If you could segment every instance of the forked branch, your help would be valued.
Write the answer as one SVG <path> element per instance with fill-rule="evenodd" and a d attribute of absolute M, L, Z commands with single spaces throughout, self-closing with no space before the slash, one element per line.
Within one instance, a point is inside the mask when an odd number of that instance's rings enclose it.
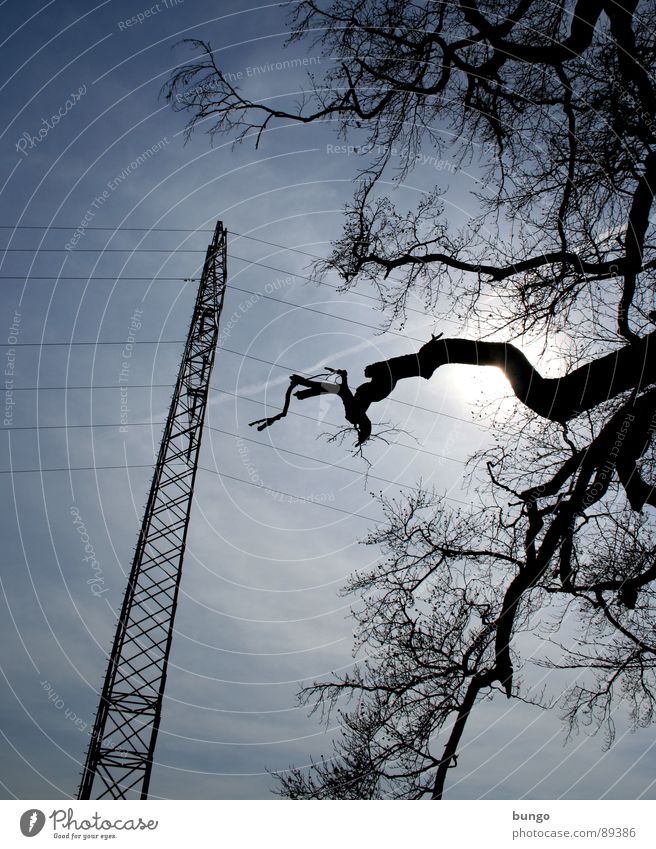
<path fill-rule="evenodd" d="M 626 391 L 642 389 L 656 381 L 656 331 L 635 342 L 557 378 L 544 378 L 517 347 L 508 343 L 434 337 L 415 353 L 400 356 L 368 365 L 364 371 L 367 381 L 360 384 L 353 392 L 349 389 L 346 370 L 327 369 L 327 375 L 338 375 L 338 382 L 292 375 L 282 411 L 277 415 L 250 423 L 262 430 L 287 415 L 292 393 L 301 400 L 321 394 L 337 394 L 343 402 L 346 420 L 356 428 L 360 446 L 371 436 L 371 423 L 367 414 L 370 406 L 387 398 L 400 380 L 413 377 L 431 378 L 439 367 L 450 364 L 462 364 L 497 367 L 505 374 L 518 400 L 541 417 L 557 422 L 565 422 Z M 307 389 L 293 393 L 298 385 Z"/>

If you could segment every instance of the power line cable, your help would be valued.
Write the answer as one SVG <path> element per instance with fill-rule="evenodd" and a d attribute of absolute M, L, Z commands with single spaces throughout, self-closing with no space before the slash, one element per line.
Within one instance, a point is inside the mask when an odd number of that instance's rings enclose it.
<path fill-rule="evenodd" d="M 295 501 L 299 501 L 312 504 L 344 514 L 361 518 L 374 523 L 378 523 L 381 519 L 376 519 L 365 514 L 358 513 L 334 506 L 321 501 L 317 501 L 310 497 L 298 496 L 261 484 L 246 480 L 218 471 L 199 466 L 199 470 L 238 482 L 244 484 L 289 498 Z"/>
<path fill-rule="evenodd" d="M 210 233 L 214 230 L 200 228 L 196 229 L 182 228 L 149 228 L 127 227 L 123 226 L 115 227 L 89 226 L 84 228 L 86 230 L 118 232 L 182 232 L 195 234 L 200 233 Z M 228 234 L 238 238 L 244 239 L 308 257 L 320 261 L 328 261 L 328 257 L 316 254 L 286 245 L 230 230 L 226 230 Z M 67 227 L 59 225 L 55 226 L 35 225 L 0 225 L 0 229 L 15 229 L 64 230 L 70 231 L 77 229 L 78 225 Z M 391 278 L 391 282 L 403 282 Z M 85 250 L 104 250 L 101 248 Z M 237 259 L 244 259 L 239 257 L 232 256 Z M 292 274 L 294 272 L 281 272 Z"/>
<path fill-rule="evenodd" d="M 93 471 L 138 468 L 153 468 L 155 462 L 148 464 L 131 464 L 98 466 L 66 467 L 39 468 L 23 469 L 6 469 L 0 470 L 0 474 L 7 475 L 34 473 L 66 472 L 81 471 Z"/>
<path fill-rule="evenodd" d="M 462 422 L 479 428 L 485 430 L 490 430 L 487 426 L 450 414 L 430 409 L 414 403 L 402 401 L 402 400 L 389 397 L 385 400 L 424 412 L 430 413 L 434 415 L 441 416 Z M 244 354 L 225 347 L 219 346 L 218 350 L 221 350 L 231 354 L 244 357 L 288 372 L 309 376 L 310 373 L 292 369 L 292 368 L 282 364 L 276 363 L 251 355 Z"/>
<path fill-rule="evenodd" d="M 117 465 L 70 467 L 35 468 L 31 469 L 8 469 L 0 470 L 0 475 L 7 475 L 35 473 L 47 473 L 130 469 L 153 468 L 153 464 L 123 464 Z M 417 492 L 421 492 L 417 487 L 371 474 L 367 474 L 355 469 L 324 461 L 296 452 L 259 442 L 251 439 L 247 440 L 263 447 L 271 448 L 282 453 L 291 454 L 298 457 L 321 463 L 325 466 L 356 474 L 362 477 Z M 324 503 L 278 490 L 263 484 L 259 484 L 236 477 L 224 472 L 199 466 L 202 470 L 223 477 L 283 495 L 296 500 L 319 504 L 319 506 L 331 506 Z M 445 500 L 471 507 L 471 503 L 451 496 L 443 495 Z M 215 428 L 208 428 L 232 436 L 238 436 Z M 334 507 L 339 512 L 357 515 L 343 509 Z M 79 425 L 76 427 L 91 427 L 88 425 Z"/>
<path fill-rule="evenodd" d="M 277 243 L 252 236 L 238 233 L 234 231 L 229 230 L 228 233 L 233 236 L 245 239 L 295 253 L 320 261 L 328 261 L 327 257 L 311 253 L 300 249 L 282 245 Z"/>
<path fill-rule="evenodd" d="M 12 387 L 11 392 L 26 391 L 45 391 L 92 390 L 100 390 L 124 388 L 127 384 L 96 384 L 94 385 L 35 386 L 29 387 Z M 171 388 L 176 384 L 168 383 L 154 384 L 150 383 L 148 384 L 128 384 L 129 388 Z"/>
<path fill-rule="evenodd" d="M 75 248 L 75 252 L 105 253 L 110 252 L 135 253 L 168 253 L 172 255 L 176 253 L 205 253 L 204 249 L 190 249 L 128 248 L 123 249 L 113 248 Z M 228 251 L 229 258 L 298 278 L 320 285 L 329 285 L 322 281 L 289 270 L 281 269 L 275 266 L 247 258 L 241 257 Z M 237 236 L 277 247 L 283 250 L 301 253 L 318 260 L 326 260 L 327 258 L 305 252 L 275 243 L 228 231 Z M 42 251 L 72 253 L 66 249 L 56 248 L 0 248 L 2 250 L 13 252 L 38 252 Z M 405 285 L 404 281 L 393 278 L 388 278 L 390 282 Z M 503 297 L 498 292 L 487 292 L 488 297 Z M 422 311 L 407 307 L 407 310 L 424 315 Z M 368 297 L 374 300 L 379 301 L 376 297 L 362 294 L 361 297 Z M 334 285 L 335 289 L 341 288 Z"/>
<path fill-rule="evenodd" d="M 425 344 L 426 340 L 411 336 L 402 332 L 385 329 L 363 322 L 329 313 L 310 306 L 288 301 L 274 296 L 241 287 L 231 283 L 229 289 L 233 291 L 237 291 L 263 299 L 324 316 L 333 320 L 341 321 L 361 326 L 379 333 L 384 333 Z M 166 281 L 193 282 L 194 278 L 170 277 L 122 277 L 118 278 L 110 277 L 47 277 L 30 277 L 30 279 L 77 281 L 111 281 L 120 282 L 149 281 L 153 282 Z M 359 297 L 377 302 L 378 298 L 357 292 L 353 292 Z M 321 281 L 313 281 L 337 291 L 340 287 Z M 441 316 L 440 321 L 455 324 L 459 324 L 456 320 Z M 347 306 L 360 306 L 350 301 L 341 302 Z M 18 279 L 10 275 L 8 276 L 0 276 L 0 279 Z M 409 310 L 417 313 L 426 318 L 426 314 L 418 310 Z M 312 280 L 312 278 L 302 277 L 300 279 Z M 300 276 L 294 274 L 290 271 L 291 276 Z"/>
<path fill-rule="evenodd" d="M 206 233 L 212 233 L 213 229 L 207 228 L 190 229 L 186 228 L 164 228 L 158 227 L 148 228 L 117 226 L 119 227 L 106 227 L 94 225 L 85 226 L 84 231 L 102 231 L 116 233 L 127 232 L 166 233 L 179 232 L 195 234 Z M 228 234 L 237 238 L 244 239 L 298 254 L 317 260 L 325 260 L 326 257 L 257 237 L 228 230 Z M 60 225 L 47 226 L 43 225 L 0 225 L 0 229 L 22 230 L 75 231 L 79 225 L 69 227 Z"/>
<path fill-rule="evenodd" d="M 147 276 L 126 277 L 106 276 L 57 276 L 53 275 L 41 276 L 35 276 L 29 275 L 26 279 L 30 280 L 69 281 L 86 281 L 90 282 L 97 281 L 130 282 L 141 281 L 148 281 L 155 282 L 166 281 L 189 282 L 196 282 L 197 278 L 188 278 L 180 276 L 173 277 Z M 0 279 L 5 280 L 23 280 L 25 276 L 15 275 L 1 275 Z"/>
<path fill-rule="evenodd" d="M 200 249 L 193 249 L 177 248 L 173 249 L 167 248 L 162 249 L 158 248 L 81 248 L 75 247 L 74 253 L 131 253 L 167 253 L 173 255 L 177 253 L 206 253 L 206 250 Z M 48 252 L 51 253 L 65 253 L 70 254 L 74 252 L 64 248 L 33 247 L 19 248 L 15 248 L 0 246 L 0 252 L 13 252 L 36 253 Z"/>
<path fill-rule="evenodd" d="M 84 226 L 84 231 L 103 231 L 115 233 L 126 232 L 143 232 L 150 233 L 163 232 L 167 233 L 176 232 L 181 232 L 194 234 L 199 233 L 214 233 L 212 228 L 199 228 L 195 229 L 185 228 L 165 228 L 159 227 L 147 228 L 119 226 L 115 227 L 106 227 L 95 225 Z M 306 256 L 313 259 L 322 260 L 327 258 L 300 249 L 287 246 L 257 237 L 228 230 L 228 234 L 237 238 L 245 239 L 272 247 Z M 69 227 L 60 225 L 0 225 L 0 229 L 25 230 L 66 231 L 76 230 L 78 225 Z"/>
<path fill-rule="evenodd" d="M 102 340 L 97 342 L 87 341 L 32 343 L 17 343 L 13 346 L 6 343 L 0 343 L 0 347 L 13 347 L 27 346 L 32 347 L 50 346 L 55 347 L 61 346 L 126 345 L 125 341 Z M 476 427 L 483 430 L 490 430 L 487 426 L 461 417 L 424 407 L 417 404 L 390 397 L 388 401 L 424 412 L 462 422 Z M 216 349 L 225 352 L 277 368 L 281 369 L 290 373 L 298 373 L 309 377 L 310 373 L 278 363 L 221 346 Z M 166 344 L 182 344 L 184 340 L 168 340 L 152 341 L 138 340 L 135 344 L 149 344 L 153 345 Z"/>
<path fill-rule="evenodd" d="M 120 345 L 124 346 L 128 344 L 151 345 L 178 344 L 183 344 L 185 340 L 135 340 L 131 342 L 124 340 L 98 340 L 94 341 L 90 340 L 74 340 L 66 342 L 64 341 L 48 342 L 18 342 L 12 344 L 8 342 L 0 343 L 0 347 L 56 347 Z"/>
<path fill-rule="evenodd" d="M 292 302 L 272 296 L 260 293 L 231 284 L 230 289 L 242 292 L 242 293 L 254 295 L 267 300 L 327 317 L 331 319 L 348 323 L 363 327 L 380 333 L 380 328 L 367 323 L 346 317 L 334 315 L 310 306 L 296 304 Z M 405 333 L 388 329 L 383 332 L 386 334 L 425 344 L 426 340 L 415 337 Z"/>
<path fill-rule="evenodd" d="M 123 389 L 125 385 L 117 384 L 103 385 L 97 384 L 95 385 L 24 387 L 16 387 L 11 391 L 57 391 L 80 390 L 89 391 Z M 466 463 L 458 458 L 445 455 L 418 446 L 406 444 L 398 441 L 390 442 L 390 447 L 397 447 L 458 463 L 464 464 Z M 216 392 L 272 410 L 281 410 L 281 408 L 266 402 L 220 388 L 210 386 L 210 390 Z M 172 388 L 174 384 L 163 383 L 161 384 L 129 384 L 128 388 L 132 389 L 139 388 Z M 296 411 L 290 410 L 287 416 L 294 416 L 315 423 L 320 423 L 318 418 Z M 38 429 L 43 426 L 13 426 L 4 431 Z M 321 420 L 322 424 L 332 427 L 340 427 L 343 425 L 327 420 Z M 463 419 L 468 424 L 477 424 Z M 439 415 L 445 416 L 448 414 L 440 413 Z M 151 423 L 137 423 L 141 425 Z M 153 425 L 161 423 L 152 422 Z"/>
<path fill-rule="evenodd" d="M 406 484 L 346 466 L 269 443 L 264 442 L 209 425 L 205 425 L 205 429 L 281 453 L 318 463 L 325 467 L 333 468 L 351 473 L 394 486 L 398 486 L 419 492 L 418 488 L 412 485 Z M 105 428 L 117 428 L 124 425 L 119 422 L 114 423 L 101 423 L 79 424 L 16 426 L 11 428 L 12 431 L 37 430 L 59 430 Z M 144 422 L 130 422 L 129 427 L 139 427 L 148 426 L 153 427 L 165 425 L 165 421 L 148 421 Z M 444 459 L 462 463 L 462 461 L 442 455 L 435 455 Z M 449 499 L 458 501 L 458 499 Z"/>
<path fill-rule="evenodd" d="M 303 496 L 290 493 L 250 481 L 215 470 L 206 468 L 198 465 L 198 469 L 211 474 L 260 489 L 291 499 L 294 503 L 301 502 L 307 503 L 343 514 L 360 518 L 376 523 L 381 520 L 366 515 L 341 508 Z M 144 468 L 152 469 L 154 464 L 124 464 L 119 465 L 68 467 L 4 470 L 0 470 L 0 474 L 12 474 L 63 472 L 95 471 L 110 470 L 122 470 Z"/>
<path fill-rule="evenodd" d="M 84 230 L 120 232 L 175 232 L 198 233 L 214 233 L 214 228 L 203 229 L 177 228 L 166 228 L 156 227 L 152 228 L 128 227 L 122 225 L 115 227 L 92 225 L 84 226 Z M 75 230 L 79 225 L 70 226 L 56 225 L 12 225 L 0 224 L 0 229 L 26 230 L 66 231 Z"/>

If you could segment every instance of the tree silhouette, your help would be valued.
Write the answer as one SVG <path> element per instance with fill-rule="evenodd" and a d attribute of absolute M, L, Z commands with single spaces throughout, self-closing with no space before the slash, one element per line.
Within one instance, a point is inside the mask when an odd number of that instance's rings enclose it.
<path fill-rule="evenodd" d="M 432 337 L 419 350 L 367 366 L 363 383 L 351 390 L 344 368 L 310 379 L 292 375 L 281 414 L 252 423 L 262 430 L 285 416 L 292 400 L 336 393 L 361 446 L 372 436 L 371 410 L 408 377 L 431 379 L 444 363 L 495 366 L 503 371 L 517 400 L 499 445 L 478 458 L 488 474 L 488 505 L 475 516 L 456 512 L 426 491 L 406 501 L 383 501 L 386 521 L 367 541 L 382 547 L 385 557 L 374 570 L 353 578 L 346 590 L 357 595 L 358 640 L 370 658 L 349 674 L 305 689 L 300 699 L 329 713 L 346 696 L 353 702 L 339 717 L 343 733 L 330 760 L 280 776 L 281 793 L 294 798 L 367 798 L 385 795 L 442 798 L 448 770 L 456 765 L 460 740 L 475 704 L 495 690 L 526 699 L 518 674 L 522 629 L 541 635 L 560 651 L 552 666 L 578 671 L 578 677 L 558 703 L 573 727 L 584 722 L 613 734 L 613 702 L 625 698 L 636 726 L 652 722 L 656 697 L 654 616 L 656 565 L 651 508 L 656 507 L 653 434 L 656 427 L 655 234 L 651 216 L 656 186 L 656 8 L 653 3 L 583 0 L 548 5 L 537 0 L 413 3 L 396 0 L 337 0 L 324 6 L 310 0 L 293 8 L 291 40 L 321 48 L 328 71 L 312 80 L 297 109 L 285 109 L 274 101 L 251 102 L 219 70 L 210 44 L 195 40 L 196 58 L 173 73 L 166 91 L 176 108 L 190 112 L 189 133 L 199 126 L 258 144 L 275 121 L 336 122 L 340 134 L 363 153 L 363 166 L 340 238 L 319 270 L 338 269 L 346 291 L 356 281 L 372 284 L 391 323 L 403 324 L 409 294 L 419 292 L 436 316 L 445 303 L 480 332 L 478 339 Z M 441 191 L 432 188 L 413 212 L 398 211 L 379 183 L 392 168 L 403 179 L 428 150 L 444 162 L 466 163 L 480 177 L 476 215 L 460 230 L 448 222 Z M 536 338 L 563 363 L 558 377 L 544 377 L 521 350 Z M 566 646 L 558 630 L 570 627 Z"/>

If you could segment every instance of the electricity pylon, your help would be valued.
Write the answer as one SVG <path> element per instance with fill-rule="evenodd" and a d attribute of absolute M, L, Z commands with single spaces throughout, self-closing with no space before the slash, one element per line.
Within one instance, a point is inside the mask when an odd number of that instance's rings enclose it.
<path fill-rule="evenodd" d="M 155 746 L 160 722 L 175 615 L 211 372 L 217 345 L 219 321 L 227 279 L 227 232 L 221 222 L 217 222 L 212 243 L 208 247 L 186 344 L 162 440 L 106 674 L 77 798 L 147 799 Z"/>

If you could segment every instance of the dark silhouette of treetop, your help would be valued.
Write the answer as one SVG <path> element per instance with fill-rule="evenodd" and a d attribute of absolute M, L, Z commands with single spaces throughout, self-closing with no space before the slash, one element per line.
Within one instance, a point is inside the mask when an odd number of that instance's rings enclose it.
<path fill-rule="evenodd" d="M 403 379 L 440 381 L 443 365 L 495 366 L 506 376 L 515 400 L 494 447 L 476 458 L 487 485 L 480 511 L 455 511 L 438 494 L 422 491 L 408 499 L 382 499 L 385 521 L 366 541 L 383 549 L 378 565 L 350 580 L 359 645 L 369 658 L 345 675 L 314 684 L 301 693 L 301 701 L 325 712 L 338 708 L 342 734 L 330 759 L 280 775 L 280 792 L 293 798 L 441 797 L 473 709 L 494 693 L 560 709 L 571 727 L 603 728 L 612 743 L 615 702 L 624 701 L 636 726 L 652 722 L 656 700 L 654 432 L 656 428 L 656 237 L 653 212 L 656 183 L 656 6 L 649 2 L 503 0 L 405 3 L 398 0 L 334 0 L 293 5 L 290 42 L 321 52 L 323 74 L 311 77 L 300 103 L 279 96 L 252 102 L 223 72 L 209 43 L 193 41 L 194 58 L 174 72 L 166 89 L 175 109 L 189 113 L 188 127 L 259 145 L 279 122 L 320 123 L 361 152 L 361 170 L 345 213 L 343 232 L 316 273 L 339 272 L 343 291 L 357 283 L 373 287 L 389 326 L 403 326 L 410 296 L 420 294 L 430 315 L 456 317 L 468 333 L 435 336 L 402 355 L 368 365 L 352 386 L 344 362 L 313 378 L 292 374 L 281 413 L 252 423 L 262 430 L 285 418 L 291 404 L 336 394 L 359 448 L 376 433 L 375 410 Z M 549 648 L 537 663 L 571 672 L 571 686 L 551 699 L 523 684 L 523 633 L 528 630 Z M 447 213 L 448 182 L 438 174 L 466 166 L 476 177 L 465 224 L 454 223 Z M 438 166 L 415 209 L 396 208 L 388 181 L 401 181 L 430 157 Z M 524 350 L 537 341 L 551 365 L 531 361 Z"/>

